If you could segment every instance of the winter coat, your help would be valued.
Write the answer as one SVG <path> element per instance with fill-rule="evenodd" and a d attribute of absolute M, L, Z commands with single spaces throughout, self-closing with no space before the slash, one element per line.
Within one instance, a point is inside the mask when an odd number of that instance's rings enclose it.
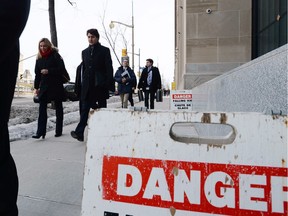
<path fill-rule="evenodd" d="M 45 58 L 40 58 L 36 60 L 35 69 L 35 75 L 34 86 L 35 90 L 40 88 L 39 94 L 39 98 L 41 101 L 41 96 L 45 93 L 47 93 L 47 98 L 48 102 L 53 101 L 64 101 L 65 99 L 65 94 L 63 85 L 63 81 L 62 79 L 63 75 L 66 71 L 63 59 L 62 58 L 59 53 L 55 50 L 53 50 L 49 56 Z M 48 74 L 44 75 L 40 74 L 42 69 L 48 69 Z"/>
<path fill-rule="evenodd" d="M 91 46 L 82 51 L 83 71 L 82 75 L 81 92 L 81 100 L 85 100 L 90 103 L 94 103 L 100 99 L 109 99 L 109 90 L 115 92 L 115 83 L 113 77 L 113 72 L 112 61 L 109 48 L 103 46 L 99 43 L 98 43 L 94 45 L 93 51 L 91 55 Z"/>
<path fill-rule="evenodd" d="M 81 62 L 77 67 L 76 72 L 75 83 L 75 87 L 74 92 L 77 96 L 79 99 L 81 95 L 81 88 L 82 78 L 83 66 L 83 62 Z"/>
<path fill-rule="evenodd" d="M 157 67 L 153 67 L 153 65 L 151 69 L 152 71 L 152 81 L 149 87 L 150 89 L 150 91 L 157 91 L 157 89 L 161 89 L 162 85 L 161 82 L 161 78 L 159 70 Z M 146 91 L 146 89 L 148 86 L 147 81 L 148 73 L 148 69 L 149 68 L 145 67 L 142 72 L 139 80 L 138 89 L 143 89 L 143 91 Z"/>
<path fill-rule="evenodd" d="M 118 84 L 118 90 L 119 94 L 131 93 L 132 92 L 132 88 L 136 86 L 136 77 L 134 71 L 129 67 L 127 67 L 126 73 L 124 69 L 121 65 L 121 67 L 119 67 L 115 74 L 114 78 L 115 80 Z M 122 78 L 125 77 L 126 79 L 126 83 L 122 83 Z"/>

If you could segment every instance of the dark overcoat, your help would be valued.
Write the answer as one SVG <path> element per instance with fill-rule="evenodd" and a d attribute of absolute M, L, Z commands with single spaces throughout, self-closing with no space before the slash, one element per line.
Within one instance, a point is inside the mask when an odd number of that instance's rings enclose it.
<path fill-rule="evenodd" d="M 155 93 L 157 89 L 161 89 L 162 85 L 161 82 L 161 78 L 159 70 L 157 67 L 153 67 L 153 65 L 151 69 L 152 71 L 152 81 L 150 85 L 150 91 L 155 91 Z M 139 81 L 138 87 L 140 90 L 140 88 L 144 90 L 142 91 L 146 91 L 146 87 L 148 87 L 147 81 L 148 73 L 148 69 L 149 68 L 145 67 L 142 72 Z"/>
<path fill-rule="evenodd" d="M 76 70 L 75 85 L 75 86 L 74 92 L 77 96 L 79 100 L 81 96 L 81 86 L 82 80 L 83 66 L 83 62 L 82 62 L 77 66 Z"/>
<path fill-rule="evenodd" d="M 35 73 L 34 88 L 38 90 L 40 87 L 39 98 L 41 101 L 41 96 L 45 93 L 47 93 L 47 97 L 48 101 L 59 101 L 59 100 L 63 101 L 65 100 L 65 96 L 63 84 L 63 78 L 62 80 L 63 75 L 66 71 L 63 59 L 62 58 L 59 53 L 55 50 L 53 50 L 51 54 L 48 57 L 44 58 L 40 58 L 36 60 L 35 69 Z M 42 69 L 48 69 L 48 74 L 44 75 L 40 74 Z"/>
<path fill-rule="evenodd" d="M 112 61 L 109 48 L 103 46 L 99 43 L 98 43 L 94 45 L 92 50 L 92 45 L 82 51 L 82 60 L 83 66 L 81 88 L 81 100 L 85 100 L 90 103 L 94 103 L 102 99 L 109 99 L 109 90 L 115 92 L 115 83 L 113 77 L 113 72 Z"/>

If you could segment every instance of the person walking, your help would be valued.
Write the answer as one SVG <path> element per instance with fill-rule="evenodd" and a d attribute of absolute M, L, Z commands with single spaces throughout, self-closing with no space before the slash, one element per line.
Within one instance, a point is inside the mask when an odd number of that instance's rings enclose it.
<path fill-rule="evenodd" d="M 83 62 L 82 62 L 77 66 L 76 70 L 75 85 L 74 92 L 79 100 L 79 113 L 81 117 L 81 109 L 82 109 L 80 97 L 81 97 L 81 90 L 82 80 L 83 66 Z"/>
<path fill-rule="evenodd" d="M 128 106 L 128 102 L 130 94 L 132 94 L 132 89 L 135 85 L 136 81 L 136 77 L 133 70 L 129 67 L 129 64 L 127 59 L 123 59 L 122 66 L 119 67 L 115 74 L 114 78 L 115 80 L 118 84 L 118 92 L 120 96 L 122 105 L 122 108 L 127 108 Z"/>
<path fill-rule="evenodd" d="M 70 80 L 66 71 L 64 62 L 57 49 L 47 38 L 42 38 L 39 42 L 38 47 L 38 51 L 37 58 L 35 66 L 35 77 L 34 84 L 35 94 L 38 95 L 39 101 L 39 109 L 38 126 L 36 134 L 31 137 L 36 139 L 40 139 L 41 135 L 44 140 L 46 134 L 47 120 L 47 103 L 54 101 L 56 112 L 56 122 L 55 137 L 58 137 L 62 135 L 63 123 L 63 105 L 62 103 L 65 99 L 65 94 L 63 84 L 63 78 L 64 74 Z"/>
<path fill-rule="evenodd" d="M 135 79 L 135 82 L 133 88 L 132 86 L 132 90 L 130 94 L 129 95 L 128 101 L 129 101 L 131 106 L 134 107 L 134 102 L 133 95 L 137 85 L 137 79 Z"/>
<path fill-rule="evenodd" d="M 88 39 L 89 47 L 82 51 L 82 69 L 81 90 L 77 90 L 80 92 L 81 107 L 80 120 L 75 130 L 71 132 L 71 136 L 79 141 L 84 141 L 84 131 L 87 124 L 89 112 L 90 108 L 94 109 L 99 108 L 107 108 L 107 100 L 109 97 L 109 90 L 113 92 L 115 91 L 115 83 L 113 77 L 113 72 L 112 61 L 109 48 L 102 46 L 99 42 L 100 36 L 97 29 L 89 29 L 86 33 Z"/>
<path fill-rule="evenodd" d="M 0 216 L 17 216 L 18 214 L 17 202 L 18 190 L 18 180 L 17 171 L 14 160 L 10 152 L 10 144 L 9 139 L 8 124 L 12 100 L 13 99 L 19 63 L 19 38 L 26 24 L 28 18 L 30 7 L 30 0 L 6 0 L 1 1 L 0 14 L 0 28 L 4 32 L 0 34 L 0 71 L 1 75 L 0 84 L 0 173 L 1 171 L 0 180 Z"/>
<path fill-rule="evenodd" d="M 156 91 L 162 87 L 160 73 L 158 68 L 153 66 L 153 60 L 149 58 L 149 59 L 146 60 L 146 66 L 143 70 L 140 77 L 138 87 L 138 89 L 142 89 L 144 93 L 144 103 L 146 108 L 149 109 L 149 100 L 150 102 L 150 109 L 154 109 L 154 103 Z"/>
<path fill-rule="evenodd" d="M 134 94 L 135 87 L 132 87 L 132 90 L 130 94 L 129 95 L 128 101 L 129 101 L 131 106 L 133 107 L 134 105 L 133 92 Z M 137 78 L 136 80 L 136 87 L 137 85 Z"/>

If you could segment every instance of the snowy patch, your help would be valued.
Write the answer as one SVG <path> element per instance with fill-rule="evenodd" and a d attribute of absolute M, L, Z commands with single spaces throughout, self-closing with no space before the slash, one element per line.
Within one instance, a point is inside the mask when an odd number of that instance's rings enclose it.
<path fill-rule="evenodd" d="M 11 108 L 9 123 L 8 122 L 10 141 L 14 141 L 23 139 L 27 139 L 31 137 L 36 133 L 37 127 L 38 114 L 39 104 L 31 103 L 22 105 L 20 104 L 13 104 Z M 63 107 L 64 117 L 63 126 L 75 123 L 79 121 L 79 102 L 77 101 L 73 102 L 69 101 L 63 103 Z M 56 114 L 54 109 L 51 109 L 48 105 L 47 112 L 48 117 L 47 122 L 47 132 L 50 131 L 55 130 L 56 122 Z M 121 106 L 120 101 L 120 97 L 115 96 L 108 99 L 108 108 L 120 108 Z"/>

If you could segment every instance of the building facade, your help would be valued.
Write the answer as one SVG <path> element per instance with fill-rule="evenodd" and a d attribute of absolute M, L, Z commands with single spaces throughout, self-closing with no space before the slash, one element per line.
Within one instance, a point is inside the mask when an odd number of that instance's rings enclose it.
<path fill-rule="evenodd" d="M 287 43 L 287 0 L 182 0 L 175 0 L 175 75 L 176 89 L 191 89 L 216 77 Z"/>
<path fill-rule="evenodd" d="M 18 71 L 17 82 L 15 88 L 15 94 L 16 92 L 19 96 L 20 91 L 21 93 L 26 92 L 32 92 L 33 88 L 34 80 L 31 74 L 30 70 L 26 69 L 24 71 L 23 58 L 24 57 L 20 52 L 19 62 Z"/>

